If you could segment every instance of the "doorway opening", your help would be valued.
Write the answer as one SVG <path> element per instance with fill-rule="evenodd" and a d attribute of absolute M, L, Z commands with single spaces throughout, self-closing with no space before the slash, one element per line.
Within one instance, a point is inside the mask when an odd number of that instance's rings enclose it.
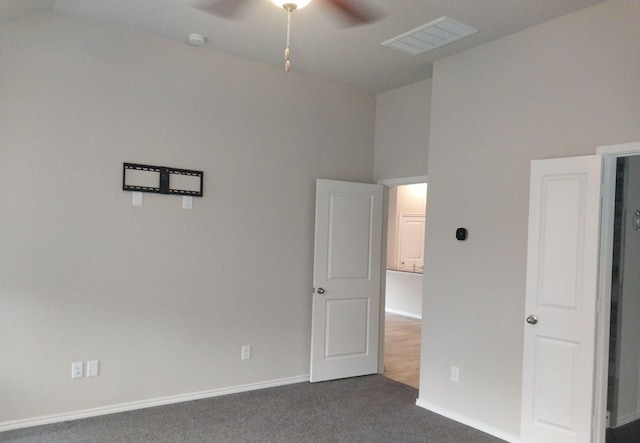
<path fill-rule="evenodd" d="M 422 297 L 424 258 L 424 245 L 427 187 L 427 183 L 413 183 L 389 187 L 388 200 L 386 273 L 384 339 L 384 376 L 416 388 L 419 388 L 420 357 L 422 318 Z"/>
<path fill-rule="evenodd" d="M 599 259 L 600 267 L 598 276 L 599 282 L 597 306 L 599 313 L 596 319 L 596 333 L 595 379 L 594 416 L 592 442 L 597 443 L 615 443 L 627 441 L 610 435 L 616 432 L 612 422 L 620 423 L 619 416 L 612 420 L 609 414 L 609 398 L 615 399 L 615 393 L 609 394 L 610 388 L 609 378 L 615 379 L 615 363 L 610 366 L 610 361 L 617 358 L 615 349 L 618 345 L 620 338 L 616 330 L 616 336 L 612 339 L 611 334 L 612 330 L 611 317 L 618 316 L 621 309 L 624 313 L 623 303 L 616 307 L 612 313 L 612 291 L 614 284 L 614 228 L 616 217 L 616 185 L 620 158 L 632 158 L 640 155 L 640 142 L 632 142 L 598 147 L 596 152 L 603 157 L 601 206 L 600 251 Z M 618 384 L 617 389 L 627 389 L 622 384 Z M 638 441 L 632 437 L 629 441 Z M 614 348 L 610 350 L 611 343 Z"/>
<path fill-rule="evenodd" d="M 640 321 L 640 274 L 637 269 L 640 258 L 640 156 L 617 157 L 616 164 L 615 199 L 613 230 L 613 252 L 612 257 L 608 371 L 607 390 L 607 422 L 606 443 L 628 443 L 640 441 Z"/>

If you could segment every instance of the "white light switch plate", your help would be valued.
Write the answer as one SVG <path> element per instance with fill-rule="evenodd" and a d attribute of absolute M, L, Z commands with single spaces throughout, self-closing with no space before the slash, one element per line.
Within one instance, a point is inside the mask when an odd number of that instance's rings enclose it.
<path fill-rule="evenodd" d="M 183 206 L 182 204 L 183 209 L 192 209 L 193 205 L 193 197 L 191 196 L 183 196 Z"/>
<path fill-rule="evenodd" d="M 99 375 L 99 361 L 97 360 L 89 360 L 91 361 L 87 361 L 87 367 L 86 376 L 89 377 L 95 377 Z"/>
<path fill-rule="evenodd" d="M 134 191 L 132 193 L 132 202 L 133 206 L 142 206 L 143 204 L 143 194 L 142 192 Z"/>
<path fill-rule="evenodd" d="M 459 368 L 456 366 L 452 366 L 451 369 L 451 381 L 455 382 L 459 382 Z"/>

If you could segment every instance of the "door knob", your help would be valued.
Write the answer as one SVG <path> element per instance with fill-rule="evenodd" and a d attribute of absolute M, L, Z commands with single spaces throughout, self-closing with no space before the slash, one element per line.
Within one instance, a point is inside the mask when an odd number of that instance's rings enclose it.
<path fill-rule="evenodd" d="M 535 315 L 529 315 L 526 320 L 529 324 L 533 325 L 537 324 L 538 320 L 538 317 Z"/>
<path fill-rule="evenodd" d="M 325 292 L 325 290 L 321 287 L 320 287 L 317 289 L 317 293 L 320 294 L 324 294 Z"/>

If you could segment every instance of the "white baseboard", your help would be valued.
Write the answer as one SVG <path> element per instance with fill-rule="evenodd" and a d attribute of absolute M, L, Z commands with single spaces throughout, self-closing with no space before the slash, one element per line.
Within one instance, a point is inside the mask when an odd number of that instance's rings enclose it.
<path fill-rule="evenodd" d="M 640 411 L 636 411 L 629 414 L 627 414 L 623 416 L 619 416 L 617 419 L 615 428 L 622 426 L 623 426 L 632 422 L 640 419 Z"/>
<path fill-rule="evenodd" d="M 28 419 L 11 421 L 0 423 L 0 432 L 48 424 L 129 411 L 171 404 L 214 397 L 231 394 L 309 381 L 309 375 L 304 375 L 236 386 L 158 398 L 109 406 L 95 408 L 72 412 L 39 417 Z"/>
<path fill-rule="evenodd" d="M 422 320 L 422 319 L 421 315 L 405 311 L 403 311 L 387 307 L 386 309 L 385 307 L 385 312 L 386 312 L 403 316 L 413 318 L 420 320 Z"/>
<path fill-rule="evenodd" d="M 483 423 L 465 416 L 458 414 L 425 401 L 418 399 L 416 405 L 423 408 L 458 422 L 474 428 L 491 435 L 511 443 L 519 443 L 519 437 L 487 425 Z"/>

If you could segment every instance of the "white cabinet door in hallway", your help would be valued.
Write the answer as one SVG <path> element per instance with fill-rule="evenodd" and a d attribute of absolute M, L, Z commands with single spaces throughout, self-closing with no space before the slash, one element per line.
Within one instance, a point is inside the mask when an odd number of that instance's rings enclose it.
<path fill-rule="evenodd" d="M 425 219 L 425 215 L 417 215 L 401 214 L 399 218 L 398 241 L 398 268 L 405 270 L 409 270 L 422 269 L 424 262 L 424 245 Z"/>

